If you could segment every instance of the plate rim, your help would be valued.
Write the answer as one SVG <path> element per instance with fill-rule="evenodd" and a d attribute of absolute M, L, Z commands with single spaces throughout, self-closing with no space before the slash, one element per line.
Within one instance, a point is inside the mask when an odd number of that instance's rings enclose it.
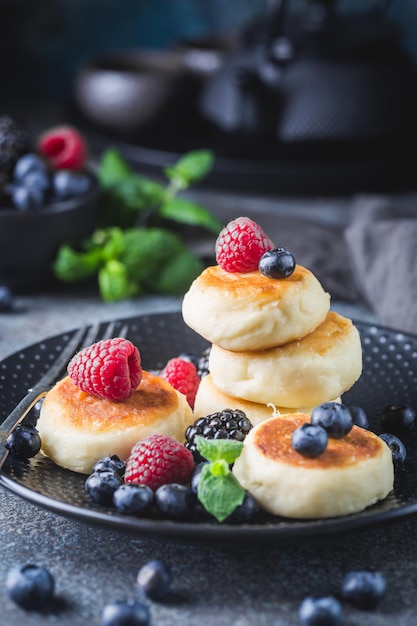
<path fill-rule="evenodd" d="M 417 495 L 414 502 L 372 513 L 372 506 L 364 516 L 355 514 L 331 518 L 308 520 L 296 520 L 279 518 L 279 525 L 275 526 L 271 523 L 257 524 L 222 524 L 215 522 L 191 522 L 120 515 L 108 508 L 98 509 L 89 509 L 60 500 L 26 486 L 4 472 L 3 463 L 0 467 L 0 485 L 24 500 L 53 513 L 82 522 L 100 526 L 141 537 L 165 541 L 206 542 L 209 538 L 221 543 L 233 539 L 233 545 L 238 545 L 245 541 L 256 539 L 258 545 L 278 543 L 284 540 L 305 540 L 326 535 L 335 534 L 373 527 L 405 518 L 417 513 Z M 355 327 L 387 333 L 417 341 L 417 335 L 397 329 L 371 322 L 352 319 Z M 161 317 L 182 320 L 181 311 L 152 312 L 109 320 L 119 324 L 134 323 L 142 319 Z M 8 361 L 46 341 L 55 341 L 65 335 L 76 332 L 77 327 L 47 337 L 21 348 L 1 360 L 0 365 Z M 108 324 L 107 320 L 99 324 Z"/>

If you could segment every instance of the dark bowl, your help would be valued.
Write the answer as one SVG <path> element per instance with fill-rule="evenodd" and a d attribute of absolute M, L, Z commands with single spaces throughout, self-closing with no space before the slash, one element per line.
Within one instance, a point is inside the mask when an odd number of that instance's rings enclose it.
<path fill-rule="evenodd" d="M 13 208 L 0 208 L 0 285 L 6 285 L 15 293 L 34 293 L 57 284 L 52 271 L 52 265 L 61 244 L 66 243 L 76 245 L 91 234 L 95 228 L 99 201 L 99 188 L 96 178 L 92 176 L 93 184 L 89 192 L 79 197 L 57 202 L 35 211 L 23 212 Z"/>
<path fill-rule="evenodd" d="M 169 112 L 170 107 L 190 81 L 190 76 L 181 54 L 150 50 L 138 51 L 133 50 L 125 53 L 111 54 L 93 59 L 80 68 L 75 78 L 74 89 L 75 101 L 80 111 L 89 121 L 110 131 L 124 133 L 134 132 L 148 126 L 165 111 Z"/>

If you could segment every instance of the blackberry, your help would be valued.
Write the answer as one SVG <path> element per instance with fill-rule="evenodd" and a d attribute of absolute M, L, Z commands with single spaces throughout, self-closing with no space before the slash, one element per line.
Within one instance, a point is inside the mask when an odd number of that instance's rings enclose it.
<path fill-rule="evenodd" d="M 30 141 L 29 134 L 26 129 L 17 124 L 10 115 L 2 115 L 0 118 L 0 187 L 4 185 L 10 179 L 12 171 L 18 159 L 24 154 L 30 151 Z"/>
<path fill-rule="evenodd" d="M 243 411 L 228 408 L 218 412 L 216 412 L 205 417 L 200 417 L 191 425 L 187 429 L 185 435 L 186 440 L 185 447 L 192 452 L 195 462 L 199 463 L 204 461 L 196 447 L 195 438 L 201 436 L 210 439 L 234 439 L 242 442 L 253 426 Z"/>
<path fill-rule="evenodd" d="M 207 347 L 202 353 L 197 365 L 197 372 L 200 377 L 201 378 L 209 373 L 209 365 L 210 347 Z"/>

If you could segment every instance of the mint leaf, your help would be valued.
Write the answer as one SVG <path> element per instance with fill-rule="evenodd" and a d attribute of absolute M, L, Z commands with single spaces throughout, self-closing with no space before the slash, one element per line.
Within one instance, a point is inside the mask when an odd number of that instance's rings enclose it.
<path fill-rule="evenodd" d="M 214 161 L 214 156 L 212 152 L 208 150 L 196 150 L 187 153 L 179 159 L 174 166 L 166 167 L 164 171 L 169 180 L 172 182 L 177 189 L 184 189 L 197 182 L 207 175 L 211 169 Z"/>
<path fill-rule="evenodd" d="M 165 200 L 160 209 L 160 213 L 161 217 L 175 221 L 179 223 L 202 227 L 207 229 L 215 235 L 218 235 L 223 226 L 222 222 L 205 208 L 193 202 L 183 199 L 173 198 Z"/>
<path fill-rule="evenodd" d="M 215 517 L 220 523 L 233 513 L 237 506 L 241 505 L 245 496 L 245 491 L 229 469 L 226 474 L 220 473 L 213 474 L 212 468 L 216 464 L 206 464 L 201 471 L 198 487 L 197 494 L 198 499 L 207 511 Z"/>
<path fill-rule="evenodd" d="M 100 211 L 100 222 L 102 226 L 110 226 L 117 225 L 125 228 L 134 226 L 141 220 L 145 221 L 146 218 L 151 211 L 158 211 L 161 204 L 165 197 L 165 190 L 163 186 L 145 177 L 136 174 L 133 174 L 109 188 L 104 189 L 102 193 Z"/>
<path fill-rule="evenodd" d="M 126 299 L 139 294 L 140 289 L 137 283 L 130 278 L 124 265 L 116 260 L 110 260 L 99 270 L 98 277 L 98 282 L 101 295 L 103 300 L 108 302 Z"/>
<path fill-rule="evenodd" d="M 59 249 L 52 266 L 53 271 L 56 277 L 65 282 L 73 282 L 86 279 L 95 274 L 99 267 L 102 261 L 101 251 L 96 249 L 84 252 L 78 252 L 68 245 L 62 245 Z"/>
<path fill-rule="evenodd" d="M 101 250 L 101 255 L 104 262 L 118 258 L 124 250 L 124 237 L 122 229 L 115 227 L 101 231 L 97 231 L 92 235 L 91 244 L 100 248 Z"/>
<path fill-rule="evenodd" d="M 126 267 L 131 277 L 142 283 L 144 283 L 148 289 L 152 289 L 156 277 L 160 274 L 163 269 L 179 252 L 183 246 L 178 236 L 174 233 L 164 229 L 158 228 L 133 228 L 124 230 L 124 248 L 119 259 Z"/>
<path fill-rule="evenodd" d="M 97 175 L 99 182 L 103 188 L 111 187 L 119 183 L 129 177 L 133 173 L 130 167 L 127 163 L 115 149 L 108 149 L 103 154 L 101 158 L 97 172 Z"/>
<path fill-rule="evenodd" d="M 181 245 L 181 249 L 179 249 L 173 257 L 169 259 L 159 273 L 159 274 L 153 277 L 152 282 L 149 286 L 153 292 L 171 295 L 182 295 L 187 291 L 193 281 L 202 271 L 204 267 L 202 262 L 189 250 Z"/>
<path fill-rule="evenodd" d="M 207 439 L 198 435 L 196 438 L 196 443 L 197 449 L 203 457 L 212 463 L 219 460 L 224 460 L 229 466 L 237 459 L 241 452 L 243 447 L 243 443 L 235 440 L 227 439 Z"/>

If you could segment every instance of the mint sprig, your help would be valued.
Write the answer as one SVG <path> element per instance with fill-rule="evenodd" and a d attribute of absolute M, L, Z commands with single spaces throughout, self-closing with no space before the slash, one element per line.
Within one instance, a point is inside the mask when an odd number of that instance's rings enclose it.
<path fill-rule="evenodd" d="M 224 521 L 244 501 L 245 491 L 231 471 L 230 466 L 240 454 L 243 446 L 242 442 L 231 440 L 211 440 L 198 436 L 196 440 L 196 446 L 201 455 L 209 461 L 201 470 L 197 491 L 197 497 L 206 510 L 220 522 Z"/>
<path fill-rule="evenodd" d="M 190 200 L 178 197 L 178 193 L 199 181 L 210 172 L 214 158 L 212 152 L 205 150 L 195 150 L 184 155 L 175 164 L 163 169 L 167 182 L 163 184 L 135 172 L 115 149 L 111 148 L 103 152 L 97 170 L 100 192 L 99 228 L 75 250 L 68 242 L 59 249 L 52 268 L 57 279 L 69 283 L 96 278 L 101 296 L 104 301 L 114 301 L 154 293 L 166 295 L 182 295 L 203 269 L 203 263 L 182 241 L 177 224 L 202 228 L 217 236 L 222 227 L 221 221 L 205 208 Z"/>

